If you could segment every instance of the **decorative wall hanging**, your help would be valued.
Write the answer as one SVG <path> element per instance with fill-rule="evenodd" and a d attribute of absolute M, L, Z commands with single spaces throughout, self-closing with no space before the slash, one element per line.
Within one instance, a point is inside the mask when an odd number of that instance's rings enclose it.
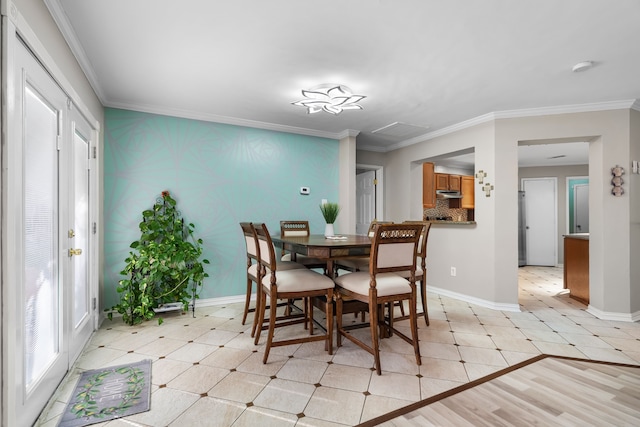
<path fill-rule="evenodd" d="M 622 186 L 623 182 L 622 176 L 625 172 L 623 167 L 617 165 L 611 169 L 611 174 L 612 172 L 613 177 L 611 181 L 613 187 L 612 190 L 612 194 L 617 197 L 618 197 L 624 194 L 624 190 Z"/>
<path fill-rule="evenodd" d="M 482 170 L 479 170 L 475 175 L 475 176 L 478 180 L 478 184 L 483 184 L 483 181 L 484 179 L 487 175 L 487 173 Z"/>
<path fill-rule="evenodd" d="M 490 197 L 491 193 L 491 192 L 494 188 L 495 187 L 488 182 L 482 187 L 482 191 L 485 191 L 486 195 L 486 197 Z"/>

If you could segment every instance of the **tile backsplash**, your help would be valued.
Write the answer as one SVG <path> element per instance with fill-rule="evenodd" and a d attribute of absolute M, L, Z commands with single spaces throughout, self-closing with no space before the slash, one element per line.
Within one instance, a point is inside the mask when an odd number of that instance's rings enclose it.
<path fill-rule="evenodd" d="M 436 199 L 436 208 L 429 208 L 423 210 L 423 219 L 433 216 L 451 216 L 454 221 L 467 221 L 468 210 L 460 208 L 449 208 L 449 200 L 444 199 Z"/>

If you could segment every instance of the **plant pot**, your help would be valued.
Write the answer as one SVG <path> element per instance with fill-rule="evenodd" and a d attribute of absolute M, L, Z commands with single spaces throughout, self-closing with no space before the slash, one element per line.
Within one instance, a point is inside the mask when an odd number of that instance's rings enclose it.
<path fill-rule="evenodd" d="M 334 236 L 334 225 L 332 224 L 326 224 L 325 227 L 325 231 L 324 233 L 325 237 Z"/>

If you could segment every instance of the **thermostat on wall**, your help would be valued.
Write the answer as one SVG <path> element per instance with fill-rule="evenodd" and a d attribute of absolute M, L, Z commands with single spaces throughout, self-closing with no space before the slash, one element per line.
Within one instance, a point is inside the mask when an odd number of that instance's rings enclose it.
<path fill-rule="evenodd" d="M 300 188 L 300 194 L 306 195 L 310 194 L 310 188 L 308 187 L 304 187 L 304 186 Z"/>

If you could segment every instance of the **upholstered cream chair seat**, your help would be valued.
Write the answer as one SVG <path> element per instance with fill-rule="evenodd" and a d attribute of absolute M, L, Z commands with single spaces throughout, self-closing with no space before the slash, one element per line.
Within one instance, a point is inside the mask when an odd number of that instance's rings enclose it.
<path fill-rule="evenodd" d="M 419 282 L 420 288 L 421 304 L 426 325 L 429 326 L 429 321 L 427 304 L 426 285 L 426 267 L 427 247 L 428 239 L 431 223 L 426 221 L 405 221 L 404 224 L 420 224 L 423 226 L 421 235 L 418 244 L 415 276 L 416 282 Z M 403 277 L 409 279 L 410 271 L 398 272 Z M 398 320 L 407 319 L 403 312 L 401 317 L 395 318 Z"/>
<path fill-rule="evenodd" d="M 275 250 L 268 230 L 265 224 L 254 224 L 259 246 L 260 262 L 262 269 L 261 286 L 258 325 L 254 343 L 258 345 L 265 317 L 266 307 L 266 298 L 269 297 L 271 302 L 268 323 L 268 331 L 263 363 L 267 363 L 270 351 L 272 347 L 316 341 L 325 341 L 325 348 L 331 355 L 333 352 L 332 338 L 333 332 L 333 304 L 326 304 L 326 333 L 321 335 L 314 335 L 313 310 L 311 302 L 311 297 L 324 297 L 328 301 L 332 301 L 333 297 L 334 284 L 333 280 L 325 275 L 306 268 L 282 270 L 276 259 Z M 277 306 L 275 302 L 280 299 L 288 300 L 301 299 L 305 304 L 303 318 L 293 319 L 289 316 L 277 317 Z M 309 332 L 308 336 L 278 340 L 274 340 L 274 333 L 276 328 L 288 326 L 296 323 L 304 323 L 308 326 Z"/>
<path fill-rule="evenodd" d="M 243 326 L 246 321 L 248 314 L 257 310 L 260 302 L 260 296 L 261 288 L 259 284 L 263 275 L 262 269 L 259 262 L 260 258 L 260 249 L 255 229 L 251 222 L 241 222 L 240 225 L 242 230 L 245 243 L 247 260 L 247 277 L 245 301 L 242 322 Z M 295 262 L 288 261 L 286 262 L 278 262 L 278 267 L 280 270 L 307 269 L 304 266 Z M 256 308 L 251 308 L 250 305 L 252 294 L 253 283 L 256 283 Z M 253 320 L 251 336 L 254 337 L 257 324 L 258 316 L 256 315 Z"/>
<path fill-rule="evenodd" d="M 369 270 L 344 274 L 335 278 L 336 294 L 337 346 L 341 346 L 342 338 L 345 337 L 373 355 L 377 374 L 381 375 L 379 344 L 380 336 L 389 336 L 393 333 L 413 346 L 417 364 L 421 365 L 417 326 L 415 274 L 417 247 L 422 228 L 421 224 L 376 224 L 372 240 Z M 371 344 L 366 343 L 350 333 L 350 328 L 343 326 L 343 302 L 353 300 L 368 303 Z M 409 301 L 411 339 L 393 327 L 393 315 L 386 320 L 383 312 L 386 306 L 393 306 L 396 301 Z M 405 279 L 397 272 L 410 271 L 409 278 Z"/>

